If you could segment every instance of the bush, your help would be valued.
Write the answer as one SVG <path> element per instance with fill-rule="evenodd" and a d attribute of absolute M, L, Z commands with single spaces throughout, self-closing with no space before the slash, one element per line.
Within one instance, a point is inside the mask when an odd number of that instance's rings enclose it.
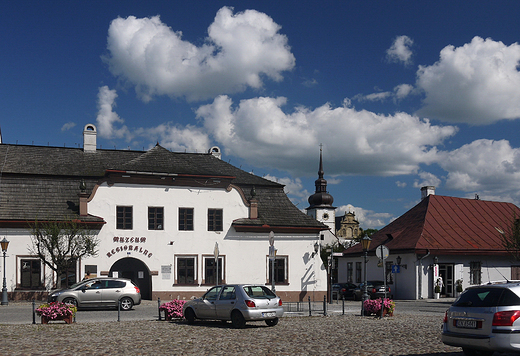
<path fill-rule="evenodd" d="M 159 308 L 159 310 L 163 310 L 165 313 L 165 317 L 169 319 L 176 318 L 183 318 L 183 305 L 184 305 L 186 301 L 182 300 L 175 299 L 169 302 L 165 303 L 163 303 Z"/>

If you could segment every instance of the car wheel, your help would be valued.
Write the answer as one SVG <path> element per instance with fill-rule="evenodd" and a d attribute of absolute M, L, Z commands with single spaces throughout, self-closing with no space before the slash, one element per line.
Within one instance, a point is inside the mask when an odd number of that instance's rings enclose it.
<path fill-rule="evenodd" d="M 193 324 L 195 321 L 195 315 L 194 311 L 190 308 L 189 308 L 185 310 L 184 316 L 188 323 L 189 324 Z"/>
<path fill-rule="evenodd" d="M 237 310 L 235 310 L 231 315 L 231 321 L 234 328 L 241 329 L 245 327 L 245 320 L 241 312 Z"/>
<path fill-rule="evenodd" d="M 494 351 L 484 351 L 468 348 L 462 348 L 464 355 L 469 356 L 492 356 L 494 353 Z"/>
<path fill-rule="evenodd" d="M 269 319 L 265 320 L 265 323 L 269 326 L 271 327 L 277 325 L 279 320 L 280 319 L 276 318 L 274 319 Z"/>
<path fill-rule="evenodd" d="M 124 298 L 120 299 L 120 304 L 121 310 L 126 311 L 130 310 L 133 306 L 133 302 L 131 298 L 127 297 L 122 297 Z"/>
<path fill-rule="evenodd" d="M 71 304 L 75 306 L 76 308 L 78 305 L 77 301 L 76 299 L 71 297 L 66 297 L 68 298 L 64 298 L 63 303 L 67 304 Z"/>

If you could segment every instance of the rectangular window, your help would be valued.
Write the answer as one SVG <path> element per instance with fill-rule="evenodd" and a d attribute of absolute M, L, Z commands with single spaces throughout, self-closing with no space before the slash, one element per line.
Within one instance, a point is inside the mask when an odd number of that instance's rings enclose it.
<path fill-rule="evenodd" d="M 119 229 L 131 230 L 132 228 L 132 206 L 117 206 L 117 224 L 116 228 Z"/>
<path fill-rule="evenodd" d="M 179 257 L 176 259 L 177 269 L 177 284 L 196 284 L 196 270 L 195 257 Z"/>
<path fill-rule="evenodd" d="M 193 213 L 194 209 L 192 208 L 179 208 L 179 230 L 188 231 L 192 231 L 193 229 Z"/>
<path fill-rule="evenodd" d="M 222 284 L 223 277 L 224 263 L 224 258 L 219 256 L 218 261 L 218 274 L 217 271 L 217 265 L 214 257 L 204 257 L 204 283 L 207 284 L 214 285 L 218 284 Z M 216 280 L 215 275 L 218 275 L 218 283 Z"/>
<path fill-rule="evenodd" d="M 221 209 L 208 209 L 208 231 L 223 231 L 223 210 Z"/>
<path fill-rule="evenodd" d="M 356 283 L 361 283 L 362 281 L 362 263 L 360 262 L 356 262 Z"/>
<path fill-rule="evenodd" d="M 149 207 L 148 210 L 148 229 L 151 230 L 164 230 L 163 226 L 164 208 L 162 207 Z"/>
<path fill-rule="evenodd" d="M 481 284 L 481 263 L 479 262 L 470 262 L 470 284 L 473 285 L 477 285 Z"/>
<path fill-rule="evenodd" d="M 347 282 L 352 283 L 353 283 L 353 262 L 348 262 L 347 265 Z"/>
<path fill-rule="evenodd" d="M 21 277 L 21 289 L 40 289 L 43 287 L 41 279 L 41 264 L 40 260 L 34 259 L 23 259 L 19 262 L 21 262 L 21 269 L 20 273 Z"/>
<path fill-rule="evenodd" d="M 274 280 L 275 284 L 288 284 L 288 273 L 287 269 L 288 265 L 287 262 L 288 256 L 276 256 L 274 263 Z M 268 259 L 268 284 L 272 284 L 273 270 L 273 261 Z"/>

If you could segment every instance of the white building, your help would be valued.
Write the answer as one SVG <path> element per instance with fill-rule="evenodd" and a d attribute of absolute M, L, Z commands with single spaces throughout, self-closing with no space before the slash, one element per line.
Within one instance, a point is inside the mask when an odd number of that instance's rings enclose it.
<path fill-rule="evenodd" d="M 219 147 L 212 147 L 207 154 L 173 153 L 158 145 L 148 151 L 110 150 L 97 150 L 95 125 L 88 124 L 84 130 L 84 149 L 0 144 L 0 161 L 2 165 L 0 180 L 0 234 L 10 241 L 6 266 L 7 286 L 11 300 L 38 297 L 54 287 L 57 276 L 29 251 L 31 242 L 28 224 L 35 221 L 76 219 L 96 233 L 100 243 L 98 256 L 79 261 L 61 280 L 70 282 L 80 281 L 87 272 L 92 276 L 116 276 L 130 278 L 138 284 L 144 299 L 172 299 L 199 296 L 218 281 L 224 283 L 254 283 L 272 285 L 272 265 L 269 260 L 269 233 L 273 232 L 276 251 L 274 274 L 276 291 L 284 301 L 321 300 L 327 291 L 327 274 L 319 256 L 313 256 L 314 246 L 327 226 L 304 214 L 292 204 L 283 191 L 283 185 L 247 173 L 221 160 Z M 218 273 L 215 257 L 218 248 Z"/>
<path fill-rule="evenodd" d="M 520 209 L 511 203 L 487 201 L 435 195 L 434 187 L 423 187 L 421 202 L 400 217 L 371 236 L 372 240 L 369 248 L 366 268 L 368 280 L 385 280 L 389 285 L 395 299 L 413 299 L 434 298 L 435 284 L 439 277 L 443 280 L 440 293 L 441 297 L 456 297 L 458 284 L 464 289 L 470 286 L 501 280 L 520 279 L 520 262 L 513 259 L 509 251 L 504 248 L 501 231 L 507 231 L 516 217 L 520 216 Z M 360 243 L 345 250 L 339 259 L 339 282 L 362 283 L 364 268 L 364 253 Z M 376 249 L 381 245 L 388 247 L 389 253 L 383 264 L 376 254 Z"/>

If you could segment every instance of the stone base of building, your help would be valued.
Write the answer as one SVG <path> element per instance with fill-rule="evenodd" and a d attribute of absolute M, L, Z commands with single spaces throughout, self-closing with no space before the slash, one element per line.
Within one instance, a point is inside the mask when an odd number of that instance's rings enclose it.
<path fill-rule="evenodd" d="M 37 301 L 47 301 L 48 296 L 48 292 L 46 291 L 15 291 L 13 292 L 8 292 L 8 300 L 11 301 L 30 301 L 34 300 Z"/>
<path fill-rule="evenodd" d="M 311 302 L 322 302 L 327 293 L 326 291 L 312 291 L 308 292 L 304 291 L 299 292 L 293 291 L 276 291 L 276 293 L 282 300 L 282 302 L 307 302 L 310 296 Z M 178 291 L 152 291 L 152 300 L 156 300 L 160 298 L 162 302 L 166 302 L 170 301 L 174 299 L 185 300 L 189 300 L 197 298 L 202 296 L 206 291 L 196 292 Z"/>

